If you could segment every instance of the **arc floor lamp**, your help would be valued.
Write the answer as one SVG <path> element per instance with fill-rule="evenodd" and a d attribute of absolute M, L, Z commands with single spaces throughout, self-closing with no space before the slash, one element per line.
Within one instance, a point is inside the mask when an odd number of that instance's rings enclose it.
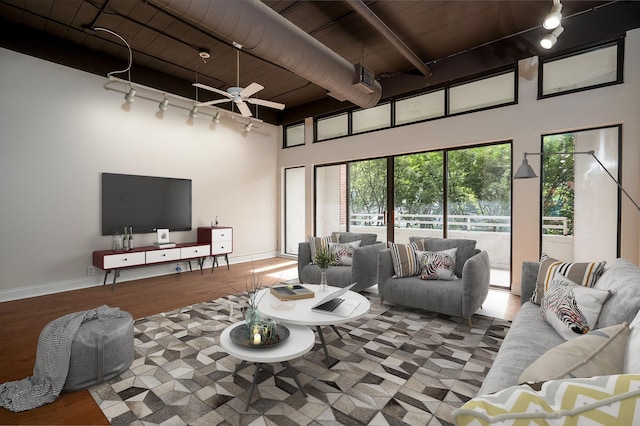
<path fill-rule="evenodd" d="M 534 153 L 529 153 L 525 152 L 524 155 L 523 162 L 514 175 L 512 179 L 520 179 L 535 178 L 537 176 L 532 167 L 528 164 L 527 155 L 534 155 L 543 156 L 548 155 L 584 155 L 584 154 L 592 156 L 593 158 L 611 178 L 615 182 L 618 187 L 634 205 L 640 213 L 640 207 L 637 203 L 622 186 L 619 182 L 609 171 L 600 160 L 596 157 L 595 153 L 592 149 L 591 151 L 560 152 Z"/>

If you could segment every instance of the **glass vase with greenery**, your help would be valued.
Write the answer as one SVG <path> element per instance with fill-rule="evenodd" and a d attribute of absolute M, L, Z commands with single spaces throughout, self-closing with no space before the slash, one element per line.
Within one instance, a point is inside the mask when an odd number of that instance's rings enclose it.
<path fill-rule="evenodd" d="M 318 248 L 316 252 L 315 256 L 313 260 L 316 265 L 321 269 L 321 274 L 320 291 L 327 291 L 327 279 L 326 274 L 329 267 L 335 264 L 335 259 L 329 248 Z"/>

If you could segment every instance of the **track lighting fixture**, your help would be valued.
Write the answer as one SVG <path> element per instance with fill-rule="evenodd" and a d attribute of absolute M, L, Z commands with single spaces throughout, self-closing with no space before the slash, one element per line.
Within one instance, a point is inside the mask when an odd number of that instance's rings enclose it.
<path fill-rule="evenodd" d="M 554 0 L 553 5 L 550 11 L 546 16 L 543 22 L 543 27 L 546 29 L 551 30 L 556 28 L 560 25 L 562 17 L 561 11 L 562 9 L 562 5 L 559 0 Z"/>
<path fill-rule="evenodd" d="M 253 126 L 253 122 L 250 121 L 250 122 L 245 125 L 244 127 L 244 131 L 246 132 L 250 132 Z"/>
<path fill-rule="evenodd" d="M 215 124 L 219 124 L 221 115 L 219 111 L 218 110 L 214 116 L 213 115 L 212 122 Z"/>
<path fill-rule="evenodd" d="M 162 111 L 166 111 L 168 107 L 169 100 L 167 96 L 165 95 L 163 100 L 161 101 L 159 105 L 159 109 Z"/>
<path fill-rule="evenodd" d="M 540 45 L 545 49 L 549 49 L 553 47 L 556 43 L 557 39 L 564 30 L 562 26 L 558 26 L 552 33 L 548 34 L 545 36 L 540 40 Z"/>
<path fill-rule="evenodd" d="M 135 98 L 136 91 L 131 85 L 130 88 L 128 92 L 125 96 L 125 100 L 130 103 L 134 102 Z"/>
<path fill-rule="evenodd" d="M 192 119 L 193 119 L 197 118 L 198 114 L 198 109 L 195 104 L 194 104 L 189 114 Z"/>

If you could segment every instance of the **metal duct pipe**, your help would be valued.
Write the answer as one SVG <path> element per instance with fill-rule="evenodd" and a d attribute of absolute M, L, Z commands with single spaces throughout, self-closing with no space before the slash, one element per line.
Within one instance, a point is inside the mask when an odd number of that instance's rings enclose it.
<path fill-rule="evenodd" d="M 346 5 L 347 4 L 381 34 L 388 41 L 412 64 L 422 73 L 427 77 L 431 76 L 432 72 L 429 67 L 425 65 L 422 61 L 396 34 L 372 11 L 360 0 L 345 0 Z"/>
<path fill-rule="evenodd" d="M 153 3 L 207 31 L 214 33 L 219 37 L 242 44 L 247 50 L 264 59 L 282 66 L 303 78 L 326 89 L 332 97 L 342 100 L 347 100 L 363 108 L 368 108 L 376 105 L 381 97 L 382 89 L 378 81 L 374 81 L 373 93 L 366 93 L 354 85 L 356 78 L 354 66 L 346 60 L 258 0 L 235 1 L 231 0 L 152 0 Z"/>

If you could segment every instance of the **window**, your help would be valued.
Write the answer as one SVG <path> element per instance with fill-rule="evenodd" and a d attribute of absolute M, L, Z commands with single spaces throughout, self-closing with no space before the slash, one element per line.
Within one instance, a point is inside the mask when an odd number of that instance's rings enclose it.
<path fill-rule="evenodd" d="M 398 125 L 410 123 L 444 116 L 445 112 L 445 90 L 438 90 L 438 91 L 400 100 L 396 102 L 395 106 L 396 110 L 395 115 L 395 124 Z"/>
<path fill-rule="evenodd" d="M 514 70 L 507 73 L 486 78 L 467 83 L 461 84 L 450 88 L 450 94 L 449 113 L 454 114 L 496 106 L 514 103 L 516 102 L 516 74 Z"/>
<path fill-rule="evenodd" d="M 617 42 L 579 53 L 548 60 L 544 60 L 540 62 L 539 98 L 616 84 L 622 83 L 622 63 L 623 39 Z"/>
<path fill-rule="evenodd" d="M 349 113 L 344 113 L 339 115 L 318 119 L 316 122 L 316 141 L 320 141 L 345 136 L 349 134 Z"/>
<path fill-rule="evenodd" d="M 379 105 L 371 108 L 354 111 L 352 115 L 352 133 L 354 134 L 383 128 L 387 128 L 391 126 L 391 106 L 390 102 L 385 104 Z"/>
<path fill-rule="evenodd" d="M 290 147 L 297 146 L 305 144 L 305 133 L 304 131 L 305 127 L 303 122 L 299 124 L 291 125 L 285 127 L 284 138 L 284 147 Z"/>
<path fill-rule="evenodd" d="M 284 252 L 288 254 L 297 254 L 298 243 L 305 240 L 305 167 L 285 168 L 284 175 L 284 202 L 285 242 Z"/>

